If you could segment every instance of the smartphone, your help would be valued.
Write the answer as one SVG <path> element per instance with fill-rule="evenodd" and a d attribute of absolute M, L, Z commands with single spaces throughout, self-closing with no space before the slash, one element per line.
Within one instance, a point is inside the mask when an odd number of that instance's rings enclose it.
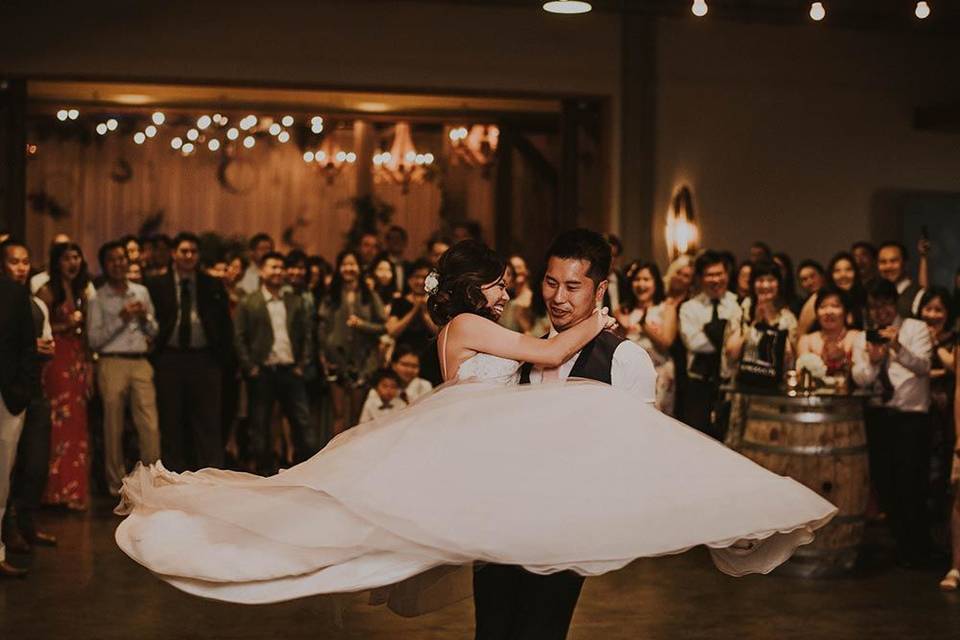
<path fill-rule="evenodd" d="M 866 340 L 870 343 L 880 345 L 886 344 L 890 341 L 879 334 L 879 329 L 867 329 L 866 334 Z"/>

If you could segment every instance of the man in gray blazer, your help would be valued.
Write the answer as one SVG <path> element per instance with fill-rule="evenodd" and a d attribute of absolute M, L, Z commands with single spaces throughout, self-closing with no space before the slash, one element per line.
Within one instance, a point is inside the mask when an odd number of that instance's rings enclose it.
<path fill-rule="evenodd" d="M 274 407 L 277 400 L 290 424 L 294 443 L 296 462 L 309 456 L 304 436 L 309 426 L 309 409 L 304 380 L 304 372 L 312 357 L 313 348 L 307 307 L 300 295 L 284 287 L 284 260 L 282 254 L 270 252 L 262 257 L 260 264 L 260 287 L 245 297 L 236 308 L 234 320 L 235 346 L 241 369 L 247 381 L 249 396 L 250 453 L 254 456 L 258 472 L 267 475 L 277 470 L 270 443 L 270 426 Z"/>

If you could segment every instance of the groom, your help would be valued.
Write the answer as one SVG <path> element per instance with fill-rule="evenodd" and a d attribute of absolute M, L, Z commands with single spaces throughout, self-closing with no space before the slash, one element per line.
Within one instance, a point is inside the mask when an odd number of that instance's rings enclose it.
<path fill-rule="evenodd" d="M 566 636 L 584 579 L 572 571 L 543 575 L 531 573 L 519 566 L 488 564 L 474 572 L 474 595 L 476 622 L 476 640 L 563 640 Z M 541 285 L 553 331 L 564 331 L 590 316 L 601 302 L 607 289 L 611 263 L 611 247 L 602 235 L 586 229 L 574 229 L 561 234 L 554 240 L 547 253 L 547 269 Z M 652 404 L 655 398 L 656 374 L 650 357 L 642 348 L 610 331 L 600 334 L 580 352 L 556 369 L 542 369 L 526 363 L 521 370 L 521 385 L 565 380 L 569 377 L 593 379 L 637 395 Z M 584 424 L 586 438 L 589 426 Z"/>

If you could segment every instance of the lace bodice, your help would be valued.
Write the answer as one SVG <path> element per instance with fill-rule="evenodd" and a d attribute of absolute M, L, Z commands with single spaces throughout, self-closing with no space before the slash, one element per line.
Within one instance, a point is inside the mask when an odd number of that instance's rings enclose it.
<path fill-rule="evenodd" d="M 473 380 L 506 386 L 519 383 L 520 362 L 488 354 L 480 353 L 463 362 L 460 366 L 457 376 L 459 380 Z"/>

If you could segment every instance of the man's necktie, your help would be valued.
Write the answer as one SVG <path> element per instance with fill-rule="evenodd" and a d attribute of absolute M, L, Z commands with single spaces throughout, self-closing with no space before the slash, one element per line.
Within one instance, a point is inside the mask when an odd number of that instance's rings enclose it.
<path fill-rule="evenodd" d="M 190 288 L 191 281 L 187 279 L 180 280 L 180 310 L 178 340 L 180 349 L 189 349 L 191 342 L 191 319 L 193 304 L 191 286 Z"/>

